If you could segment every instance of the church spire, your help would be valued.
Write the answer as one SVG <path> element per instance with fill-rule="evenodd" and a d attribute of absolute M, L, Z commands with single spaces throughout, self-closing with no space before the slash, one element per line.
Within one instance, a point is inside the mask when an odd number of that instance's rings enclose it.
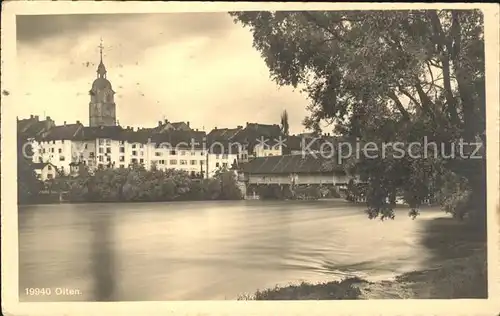
<path fill-rule="evenodd" d="M 102 38 L 99 46 L 98 47 L 100 50 L 100 62 L 97 69 L 97 78 L 106 78 L 106 74 L 107 72 L 105 67 L 103 63 L 103 49 Z"/>

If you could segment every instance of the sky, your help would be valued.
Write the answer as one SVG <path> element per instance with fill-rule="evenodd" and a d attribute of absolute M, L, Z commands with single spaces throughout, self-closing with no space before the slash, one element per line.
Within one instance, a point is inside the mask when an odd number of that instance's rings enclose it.
<path fill-rule="evenodd" d="M 192 128 L 209 131 L 213 128 L 229 128 L 248 123 L 279 124 L 281 112 L 287 109 L 291 133 L 299 133 L 303 131 L 302 121 L 307 114 L 308 101 L 304 95 L 290 87 L 279 87 L 270 79 L 268 69 L 260 55 L 252 46 L 252 36 L 251 31 L 234 22 L 227 13 L 212 13 L 111 14 L 45 15 L 17 16 L 17 64 L 18 82 L 17 86 L 18 118 L 24 118 L 30 115 L 49 116 L 59 124 L 80 121 L 84 124 L 88 124 L 89 89 L 96 76 L 96 69 L 99 62 L 99 45 L 102 38 L 104 48 L 103 59 L 108 72 L 107 77 L 116 93 L 117 119 L 122 126 L 146 127 L 156 126 L 159 120 L 180 121 L 189 121 Z"/>

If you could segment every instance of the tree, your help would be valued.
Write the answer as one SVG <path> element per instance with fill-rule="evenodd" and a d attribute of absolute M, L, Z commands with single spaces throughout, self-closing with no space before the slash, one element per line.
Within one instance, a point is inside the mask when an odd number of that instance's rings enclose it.
<path fill-rule="evenodd" d="M 480 142 L 485 153 L 485 89 L 483 17 L 479 10 L 408 10 L 404 11 L 354 11 L 230 12 L 236 21 L 251 29 L 254 36 L 253 46 L 260 52 L 270 70 L 271 78 L 281 85 L 290 85 L 305 92 L 311 101 L 309 106 L 310 116 L 303 121 L 306 127 L 319 131 L 321 122 L 335 125 L 338 133 L 368 142 L 400 141 L 406 144 L 413 141 L 422 141 L 423 137 L 450 148 L 462 139 L 466 142 Z M 385 201 L 400 189 L 411 208 L 411 214 L 416 216 L 420 204 L 429 194 L 429 186 L 434 187 L 450 172 L 466 178 L 470 192 L 467 203 L 472 215 L 480 219 L 485 218 L 485 157 L 474 159 L 460 157 L 444 158 L 440 155 L 418 159 L 406 156 L 401 159 L 393 152 L 383 157 L 369 158 L 364 155 L 354 163 L 357 172 L 368 184 L 367 197 L 369 217 L 393 218 L 392 205 Z M 470 154 L 472 148 L 466 148 L 464 154 Z"/>
<path fill-rule="evenodd" d="M 21 134 L 18 134 L 17 141 L 17 152 L 18 156 L 17 163 L 18 195 L 18 203 L 21 204 L 33 202 L 42 188 L 43 184 L 37 177 L 31 162 L 31 158 L 33 154 L 32 146 L 29 143 L 27 137 Z"/>
<path fill-rule="evenodd" d="M 282 113 L 281 118 L 281 130 L 283 134 L 288 135 L 289 135 L 289 129 L 288 114 L 286 110 L 285 109 Z"/>

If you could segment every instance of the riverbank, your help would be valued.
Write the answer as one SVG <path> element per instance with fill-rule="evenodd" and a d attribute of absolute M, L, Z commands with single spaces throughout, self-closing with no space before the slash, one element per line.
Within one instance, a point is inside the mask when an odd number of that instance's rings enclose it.
<path fill-rule="evenodd" d="M 415 271 L 403 274 L 392 280 L 377 282 L 370 282 L 357 278 L 348 278 L 341 281 L 335 281 L 316 284 L 303 283 L 259 291 L 252 295 L 240 295 L 239 300 L 324 300 L 347 299 L 432 299 L 487 298 L 486 232 L 485 228 L 474 227 L 465 222 L 459 222 L 450 218 L 440 218 L 429 221 L 426 225 L 426 237 L 420 242 L 431 251 L 432 258 L 427 262 L 429 268 L 419 271 Z"/>

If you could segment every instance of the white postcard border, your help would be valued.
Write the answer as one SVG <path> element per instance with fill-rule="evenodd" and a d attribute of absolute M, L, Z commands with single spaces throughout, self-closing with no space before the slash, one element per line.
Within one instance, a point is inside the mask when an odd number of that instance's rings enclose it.
<path fill-rule="evenodd" d="M 403 3 L 258 3 L 240 2 L 227 3 L 207 2 L 124 2 L 60 1 L 54 2 L 38 1 L 2 2 L 1 57 L 1 121 L 2 152 L 1 167 L 1 184 L 3 189 L 1 193 L 2 291 L 2 310 L 7 315 L 117 315 L 122 314 L 141 315 L 145 314 L 172 315 L 326 315 L 334 314 L 355 315 L 489 315 L 500 313 L 499 256 L 500 215 L 496 212 L 499 206 L 499 62 L 499 6 L 492 4 L 466 3 Z M 16 158 L 16 120 L 13 108 L 20 105 L 16 103 L 16 29 L 15 16 L 21 14 L 141 13 L 227 11 L 246 10 L 294 10 L 319 9 L 323 10 L 354 9 L 362 10 L 375 9 L 415 9 L 420 8 L 436 9 L 441 8 L 467 9 L 481 8 L 485 16 L 485 42 L 487 87 L 487 138 L 488 256 L 489 300 L 382 300 L 324 301 L 198 301 L 83 303 L 18 303 L 18 254 Z"/>

